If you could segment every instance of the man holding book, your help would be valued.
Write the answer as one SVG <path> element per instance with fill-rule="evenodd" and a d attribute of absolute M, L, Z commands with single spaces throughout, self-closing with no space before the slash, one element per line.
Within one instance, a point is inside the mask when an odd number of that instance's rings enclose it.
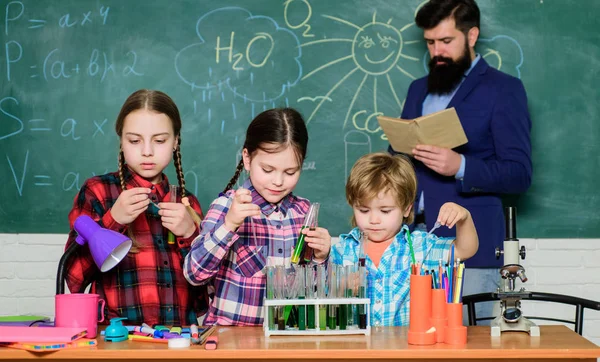
<path fill-rule="evenodd" d="M 502 258 L 498 261 L 494 256 L 494 249 L 502 245 L 505 235 L 505 228 L 501 195 L 523 193 L 530 187 L 532 172 L 530 135 L 531 126 L 525 90 L 520 80 L 490 67 L 474 48 L 480 33 L 480 11 L 474 0 L 430 0 L 417 13 L 415 22 L 423 31 L 431 59 L 429 63 L 429 75 L 415 81 L 410 85 L 401 118 L 412 119 L 453 107 L 456 111 L 468 140 L 466 144 L 452 149 L 431 145 L 418 145 L 412 149 L 419 187 L 418 199 L 415 206 L 416 213 L 424 216 L 427 229 L 431 229 L 436 221 L 436 213 L 444 202 L 454 202 L 468 209 L 474 221 L 480 241 L 479 252 L 467 262 L 469 273 L 466 277 L 469 283 L 465 283 L 465 294 L 495 291 L 499 278 L 498 269 L 502 264 Z M 443 228 L 439 232 L 439 236 L 454 236 L 456 231 Z M 390 145 L 390 153 L 396 153 L 393 149 Z"/>

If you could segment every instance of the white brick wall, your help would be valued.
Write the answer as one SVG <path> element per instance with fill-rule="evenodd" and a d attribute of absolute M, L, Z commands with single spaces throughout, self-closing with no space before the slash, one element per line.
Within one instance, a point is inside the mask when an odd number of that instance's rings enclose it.
<path fill-rule="evenodd" d="M 67 235 L 47 234 L 0 234 L 0 315 L 16 315 L 37 314 L 54 316 L 54 307 L 55 279 L 58 262 L 63 250 Z M 527 257 L 523 263 L 529 280 L 524 286 L 529 290 L 567 294 L 600 301 L 600 239 L 522 239 L 521 244 L 527 247 Z M 600 312 L 586 310 L 584 329 L 584 336 L 596 344 L 600 344 Z M 531 313 L 534 308 L 536 312 L 545 312 L 570 318 L 574 313 L 571 308 L 558 306 L 552 307 L 548 304 L 529 302 L 524 302 L 523 309 L 525 314 Z"/>

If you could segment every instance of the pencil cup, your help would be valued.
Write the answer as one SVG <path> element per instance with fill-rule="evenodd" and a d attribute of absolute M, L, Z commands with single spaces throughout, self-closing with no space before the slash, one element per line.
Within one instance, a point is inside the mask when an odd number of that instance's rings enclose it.
<path fill-rule="evenodd" d="M 436 343 L 436 335 L 435 330 L 432 330 L 433 324 L 431 323 L 432 309 L 432 280 L 431 275 L 414 275 L 410 274 L 410 316 L 408 336 L 408 343 L 415 345 L 428 345 Z"/>
<path fill-rule="evenodd" d="M 92 294 L 75 293 L 71 294 L 59 294 L 55 296 L 55 327 L 69 327 L 86 329 L 87 333 L 85 338 L 95 338 L 97 334 L 97 322 L 104 322 L 104 311 L 105 301 L 99 298 L 99 294 Z"/>
<path fill-rule="evenodd" d="M 445 336 L 444 343 L 454 345 L 462 345 L 466 344 L 467 340 L 467 327 L 463 325 L 463 303 L 446 303 L 447 311 L 447 326 L 445 332 Z"/>
<path fill-rule="evenodd" d="M 445 289 L 432 289 L 432 310 L 431 323 L 436 329 L 436 342 L 440 343 L 444 342 L 445 336 L 445 331 L 447 324 L 447 311 Z"/>

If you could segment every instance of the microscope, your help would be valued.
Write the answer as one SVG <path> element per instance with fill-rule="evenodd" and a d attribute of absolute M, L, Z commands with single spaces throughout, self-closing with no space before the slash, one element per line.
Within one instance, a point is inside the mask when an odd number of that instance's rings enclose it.
<path fill-rule="evenodd" d="M 517 331 L 529 333 L 531 337 L 540 337 L 540 332 L 539 326 L 529 320 L 522 315 L 521 306 L 521 299 L 527 299 L 532 295 L 523 288 L 515 292 L 515 281 L 518 277 L 523 283 L 527 281 L 524 268 L 519 263 L 519 257 L 524 261 L 526 254 L 525 246 L 519 247 L 519 241 L 516 235 L 516 207 L 505 207 L 506 237 L 503 243 L 503 250 L 496 248 L 496 257 L 498 260 L 502 254 L 504 257 L 504 265 L 500 270 L 500 274 L 503 280 L 502 287 L 498 289 L 497 294 L 500 300 L 500 315 L 495 318 L 490 324 L 492 337 L 499 337 L 502 332 L 511 331 Z"/>

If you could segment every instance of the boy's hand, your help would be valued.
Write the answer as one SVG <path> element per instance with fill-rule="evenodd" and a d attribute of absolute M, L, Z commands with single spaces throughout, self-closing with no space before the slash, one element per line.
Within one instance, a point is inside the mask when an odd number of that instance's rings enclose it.
<path fill-rule="evenodd" d="M 441 225 L 445 225 L 449 228 L 453 228 L 456 224 L 461 222 L 470 218 L 470 212 L 463 207 L 455 203 L 449 202 L 443 204 L 439 212 L 437 220 Z"/>
<path fill-rule="evenodd" d="M 313 249 L 313 259 L 318 262 L 325 260 L 329 253 L 331 245 L 331 237 L 327 229 L 320 227 L 315 228 L 317 229 L 311 230 L 308 228 L 303 229 L 302 233 L 306 235 L 305 240 L 307 246 Z"/>
<path fill-rule="evenodd" d="M 137 187 L 123 191 L 118 197 L 111 209 L 111 215 L 116 222 L 122 225 L 127 225 L 133 222 L 140 214 L 146 210 L 150 202 L 148 194 L 152 191 L 148 188 Z"/>
<path fill-rule="evenodd" d="M 225 217 L 225 226 L 231 231 L 236 231 L 244 221 L 246 217 L 259 216 L 260 214 L 260 210 L 259 206 L 252 203 L 251 190 L 240 188 L 235 191 L 232 203 Z"/>
<path fill-rule="evenodd" d="M 162 225 L 169 230 L 176 236 L 187 238 L 193 234 L 196 228 L 196 226 L 191 216 L 187 211 L 186 206 L 181 203 L 169 202 L 162 202 L 157 205 L 161 209 L 157 212 L 161 217 Z"/>

